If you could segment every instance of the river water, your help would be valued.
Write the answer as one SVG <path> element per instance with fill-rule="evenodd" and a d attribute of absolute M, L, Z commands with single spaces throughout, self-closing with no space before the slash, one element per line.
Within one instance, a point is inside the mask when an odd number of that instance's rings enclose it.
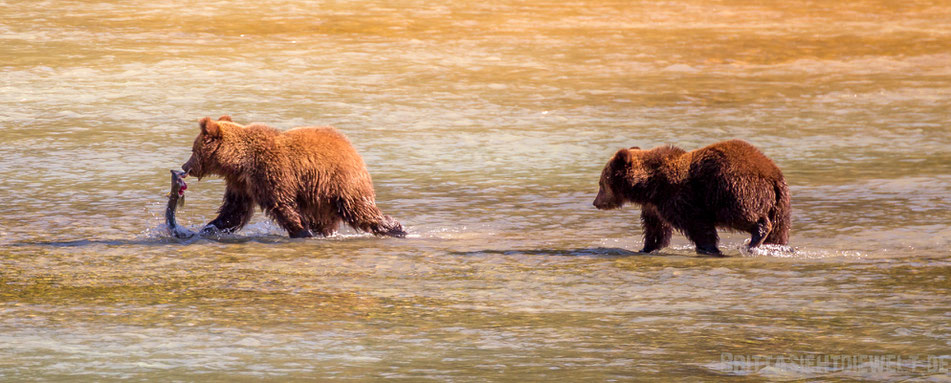
<path fill-rule="evenodd" d="M 486 381 L 739 380 L 951 380 L 951 4 L 945 1 L 546 1 L 321 1 L 0 1 L 0 301 L 0 380 L 155 380 L 296 379 Z M 259 213 L 245 231 L 217 240 L 179 241 L 165 234 L 162 217 L 170 170 L 187 160 L 199 117 L 224 114 L 242 123 L 263 122 L 282 129 L 315 124 L 337 125 L 363 154 L 375 182 L 380 207 L 407 226 L 408 239 L 382 239 L 345 230 L 333 238 L 292 240 Z M 689 150 L 734 137 L 757 145 L 785 171 L 793 199 L 792 253 L 742 251 L 747 235 L 721 233 L 726 258 L 697 257 L 683 235 L 675 234 L 672 247 L 650 256 L 634 252 L 642 246 L 637 206 L 605 212 L 592 208 L 601 168 L 618 147 L 675 144 Z M 225 185 L 219 178 L 191 181 L 179 221 L 195 230 L 214 217 Z"/>

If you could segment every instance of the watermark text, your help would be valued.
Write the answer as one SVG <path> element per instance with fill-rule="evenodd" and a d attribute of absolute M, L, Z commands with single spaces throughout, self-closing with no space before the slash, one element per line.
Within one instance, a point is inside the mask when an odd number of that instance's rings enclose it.
<path fill-rule="evenodd" d="M 872 373 L 876 372 L 934 374 L 948 374 L 951 367 L 951 355 L 909 355 L 887 354 L 778 354 L 774 355 L 721 353 L 720 361 L 727 370 L 733 372 L 755 372 L 767 367 L 773 367 L 794 370 L 804 373 L 827 373 L 844 371 L 851 372 Z"/>

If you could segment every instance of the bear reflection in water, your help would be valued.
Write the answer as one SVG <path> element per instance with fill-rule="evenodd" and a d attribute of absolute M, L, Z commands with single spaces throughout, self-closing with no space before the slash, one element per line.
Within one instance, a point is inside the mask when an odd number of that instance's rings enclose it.
<path fill-rule="evenodd" d="M 226 180 L 226 190 L 218 216 L 202 229 L 202 234 L 236 231 L 248 223 L 257 205 L 293 237 L 329 236 L 335 233 L 341 220 L 358 230 L 382 236 L 402 237 L 406 234 L 401 224 L 389 216 L 383 214 L 376 205 L 373 185 L 364 161 L 344 135 L 332 127 L 301 127 L 282 132 L 268 126 L 257 124 L 243 126 L 233 122 L 229 116 L 223 116 L 216 121 L 206 117 L 200 120 L 200 133 L 194 141 L 191 158 L 181 167 L 187 174 L 200 178 L 210 175 L 218 175 Z"/>
<path fill-rule="evenodd" d="M 729 140 L 688 152 L 673 146 L 663 146 L 648 150 L 642 150 L 636 147 L 619 150 L 606 165 L 601 175 L 599 192 L 593 204 L 599 209 L 616 209 L 629 202 L 641 205 L 641 219 L 645 237 L 642 252 L 650 252 L 668 246 L 673 229 L 683 232 L 696 246 L 697 254 L 722 255 L 717 247 L 718 240 L 717 227 L 751 233 L 750 250 L 762 244 L 787 245 L 790 224 L 790 198 L 783 174 L 775 164 L 755 147 L 742 140 Z"/>

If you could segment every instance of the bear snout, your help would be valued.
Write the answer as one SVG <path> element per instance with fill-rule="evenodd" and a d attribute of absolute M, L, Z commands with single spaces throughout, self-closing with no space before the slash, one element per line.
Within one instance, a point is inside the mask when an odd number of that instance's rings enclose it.
<path fill-rule="evenodd" d="M 608 203 L 604 194 L 604 193 L 599 191 L 598 195 L 596 197 L 593 202 L 593 206 L 600 210 L 607 210 L 615 208 L 614 204 Z"/>
<path fill-rule="evenodd" d="M 593 202 L 593 204 L 597 209 L 602 210 L 610 210 L 617 209 L 621 207 L 624 201 L 619 201 L 615 194 L 611 190 L 606 188 L 602 186 Z"/>
<path fill-rule="evenodd" d="M 191 175 L 193 176 L 197 176 L 196 172 L 194 172 L 195 168 L 194 164 L 195 160 L 195 156 L 191 156 L 189 160 L 182 164 L 181 169 L 186 173 L 183 175 L 187 176 Z"/>

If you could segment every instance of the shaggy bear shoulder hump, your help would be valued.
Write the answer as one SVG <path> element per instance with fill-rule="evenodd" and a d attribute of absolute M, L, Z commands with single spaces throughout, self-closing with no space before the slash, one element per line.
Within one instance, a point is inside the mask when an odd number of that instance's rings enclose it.
<path fill-rule="evenodd" d="M 269 136 L 277 135 L 281 134 L 280 130 L 264 124 L 258 123 L 253 123 L 243 127 L 244 130 L 250 133 Z M 237 124 L 234 125 L 238 126 Z"/>
<path fill-rule="evenodd" d="M 335 128 L 327 126 L 310 126 L 296 128 L 286 131 L 284 134 L 290 141 L 300 145 L 305 145 L 311 148 L 336 151 L 342 153 L 347 153 L 351 156 L 357 155 L 356 150 L 345 135 Z"/>
<path fill-rule="evenodd" d="M 286 134 L 293 135 L 309 135 L 342 139 L 346 140 L 346 136 L 337 129 L 331 126 L 305 126 L 303 127 L 295 127 L 285 132 Z"/>

